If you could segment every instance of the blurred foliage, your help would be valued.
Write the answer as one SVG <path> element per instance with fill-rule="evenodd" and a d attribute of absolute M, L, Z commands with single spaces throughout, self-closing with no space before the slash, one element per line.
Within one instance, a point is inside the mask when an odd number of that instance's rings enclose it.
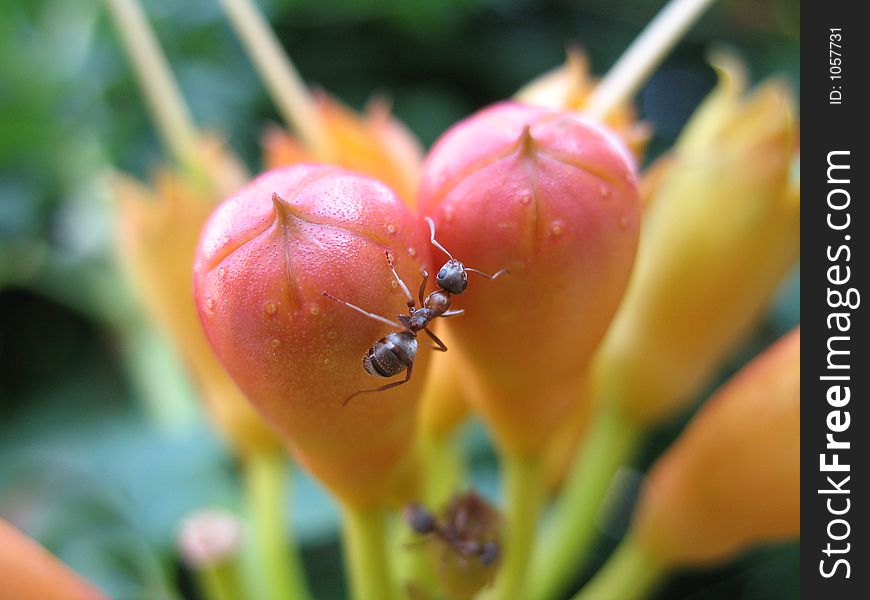
<path fill-rule="evenodd" d="M 145 177 L 164 158 L 118 40 L 98 0 L 4 0 L 0 10 L 0 511 L 118 599 L 174 597 L 172 581 L 181 573 L 173 549 L 174 527 L 185 512 L 204 505 L 237 506 L 238 474 L 226 450 L 201 421 L 185 376 L 167 345 L 142 318 L 114 265 L 111 206 L 103 180 L 111 166 Z M 603 72 L 664 3 L 647 1 L 421 0 L 269 0 L 261 3 L 304 77 L 359 109 L 374 93 L 391 97 L 395 112 L 428 145 L 452 123 L 487 103 L 510 95 L 526 81 L 562 62 L 566 45 L 579 44 L 589 52 L 594 70 Z M 215 0 L 143 0 L 197 122 L 227 138 L 254 171 L 259 168 L 258 138 L 264 126 L 279 119 Z M 779 72 L 799 87 L 798 0 L 723 0 L 696 26 L 639 94 L 639 113 L 656 127 L 651 156 L 670 146 L 686 119 L 715 80 L 703 57 L 711 45 L 726 44 L 739 50 L 758 79 Z M 762 549 L 731 565 L 679 578 L 659 593 L 661 598 L 798 598 L 796 545 Z M 294 473 L 294 523 L 319 598 L 340 597 L 342 590 L 332 502 L 312 480 Z M 799 320 L 797 273 L 784 289 L 766 325 L 723 372 L 723 376 Z M 465 428 L 476 483 L 492 497 L 496 486 L 495 461 L 479 424 Z M 639 466 L 646 466 L 680 431 L 683 422 L 669 425 L 655 437 Z M 621 530 L 618 524 L 601 549 L 612 546 Z"/>

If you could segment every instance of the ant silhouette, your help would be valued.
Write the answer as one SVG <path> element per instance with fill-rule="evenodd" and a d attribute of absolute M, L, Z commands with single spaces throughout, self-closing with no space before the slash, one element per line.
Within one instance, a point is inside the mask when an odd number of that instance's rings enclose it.
<path fill-rule="evenodd" d="M 429 275 L 425 269 L 421 270 L 422 280 L 418 291 L 419 309 L 407 286 L 395 270 L 392 254 L 388 249 L 385 253 L 390 270 L 407 299 L 409 315 L 399 315 L 394 321 L 336 297 L 323 290 L 322 295 L 372 319 L 396 328 L 397 322 L 403 330 L 388 334 L 373 344 L 364 357 L 363 364 L 366 371 L 373 376 L 385 378 L 395 376 L 406 370 L 405 379 L 375 388 L 357 391 L 343 401 L 343 406 L 359 394 L 384 391 L 406 383 L 411 379 L 414 362 L 418 348 L 417 333 L 423 330 L 437 345 L 432 349 L 446 353 L 448 347 L 427 327 L 434 319 L 440 317 L 447 318 L 463 314 L 464 310 L 451 310 L 451 296 L 461 294 L 467 287 L 468 271 L 493 280 L 509 271 L 504 269 L 490 275 L 464 265 L 453 257 L 435 238 L 435 223 L 430 217 L 424 217 L 430 228 L 430 242 L 448 256 L 449 260 L 439 269 L 435 279 L 439 288 L 425 297 L 425 290 Z"/>
<path fill-rule="evenodd" d="M 494 510 L 473 491 L 460 496 L 454 497 L 445 512 L 445 518 L 441 523 L 434 514 L 422 505 L 415 503 L 407 504 L 403 510 L 403 516 L 409 527 L 416 533 L 422 536 L 434 536 L 464 559 L 477 558 L 482 566 L 487 567 L 493 565 L 499 560 L 501 552 L 495 523 L 498 517 Z"/>

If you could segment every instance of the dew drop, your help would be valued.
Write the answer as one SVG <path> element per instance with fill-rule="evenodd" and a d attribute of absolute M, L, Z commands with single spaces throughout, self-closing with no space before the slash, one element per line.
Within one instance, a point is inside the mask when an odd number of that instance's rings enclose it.
<path fill-rule="evenodd" d="M 608 187 L 603 184 L 602 183 L 599 187 L 599 192 L 602 198 L 608 198 L 610 195 L 610 191 Z"/>
<path fill-rule="evenodd" d="M 445 222 L 449 223 L 453 222 L 455 217 L 454 213 L 452 209 L 446 209 L 444 215 Z"/>
<path fill-rule="evenodd" d="M 320 310 L 318 305 L 314 304 L 310 307 L 309 311 L 311 315 L 316 316 L 320 314 Z"/>
<path fill-rule="evenodd" d="M 527 193 L 521 196 L 520 201 L 522 205 L 527 206 L 531 204 L 531 195 Z"/>
<path fill-rule="evenodd" d="M 270 342 L 270 346 L 274 349 L 280 348 L 281 344 L 280 340 L 276 338 L 277 339 L 272 339 Z"/>
<path fill-rule="evenodd" d="M 210 297 L 208 297 L 206 301 L 206 305 L 207 309 L 212 310 L 213 310 L 215 305 L 214 300 Z"/>
<path fill-rule="evenodd" d="M 408 248 L 408 253 L 411 257 L 415 257 L 417 253 L 415 248 L 411 247 Z"/>
<path fill-rule="evenodd" d="M 322 360 L 324 366 L 327 366 L 331 364 L 331 359 L 329 358 L 324 358 L 323 361 Z"/>
<path fill-rule="evenodd" d="M 337 335 L 337 332 L 334 330 L 330 330 L 329 332 L 328 330 L 327 337 L 330 339 L 336 339 Z"/>
<path fill-rule="evenodd" d="M 561 221 L 556 221 L 551 224 L 549 230 L 551 234 L 555 237 L 561 236 L 564 231 L 564 225 Z"/>
<path fill-rule="evenodd" d="M 226 276 L 226 272 L 225 268 L 221 267 L 218 272 L 218 276 L 220 279 L 224 279 Z"/>
<path fill-rule="evenodd" d="M 275 315 L 277 312 L 277 306 L 274 302 L 270 302 L 266 304 L 265 308 L 265 312 L 269 315 Z"/>
<path fill-rule="evenodd" d="M 396 289 L 398 286 L 398 284 L 396 280 L 394 278 L 392 281 L 391 279 L 391 284 L 392 288 Z"/>
<path fill-rule="evenodd" d="M 386 229 L 387 229 L 388 234 L 393 235 L 396 233 L 396 229 L 395 225 L 391 224 L 388 224 Z"/>

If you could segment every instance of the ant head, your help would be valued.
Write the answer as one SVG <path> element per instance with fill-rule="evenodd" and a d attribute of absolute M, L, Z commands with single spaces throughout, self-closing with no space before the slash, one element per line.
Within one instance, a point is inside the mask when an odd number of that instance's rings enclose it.
<path fill-rule="evenodd" d="M 488 541 L 483 544 L 480 554 L 480 561 L 485 566 L 489 566 L 497 562 L 500 557 L 500 551 L 498 543 L 494 541 Z"/>
<path fill-rule="evenodd" d="M 424 507 L 418 504 L 412 503 L 405 506 L 403 513 L 406 521 L 412 530 L 417 533 L 423 535 L 432 533 L 436 530 L 437 526 L 434 515 Z"/>
<path fill-rule="evenodd" d="M 451 258 L 441 268 L 436 275 L 436 282 L 439 287 L 453 294 L 460 294 L 467 288 L 467 273 L 463 264 L 458 260 Z"/>

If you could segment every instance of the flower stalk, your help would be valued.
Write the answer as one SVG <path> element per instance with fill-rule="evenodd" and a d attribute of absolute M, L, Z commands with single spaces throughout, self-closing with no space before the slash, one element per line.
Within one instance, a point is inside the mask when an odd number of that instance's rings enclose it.
<path fill-rule="evenodd" d="M 148 24 L 144 13 L 137 0 L 106 0 L 108 6 L 137 77 L 152 118 L 162 142 L 175 161 L 197 180 L 203 180 L 204 168 L 199 158 L 199 145 L 200 135 L 171 71 L 165 56 L 160 49 L 156 37 Z"/>
<path fill-rule="evenodd" d="M 254 572 L 249 586 L 256 591 L 256 598 L 291 598 L 295 600 L 310 600 L 311 596 L 306 583 L 301 560 L 293 545 L 286 520 L 285 501 L 289 479 L 286 475 L 286 462 L 280 454 L 259 452 L 245 455 L 243 464 L 249 517 L 252 528 L 252 543 L 249 548 L 251 553 L 250 561 Z"/>
<path fill-rule="evenodd" d="M 350 589 L 350 597 L 354 600 L 396 600 L 398 591 L 394 586 L 387 551 L 387 545 L 385 539 L 385 513 L 379 508 L 361 508 L 345 504 L 343 508 L 342 523 L 345 551 L 345 561 Z"/>
<path fill-rule="evenodd" d="M 585 113 L 592 118 L 604 121 L 610 112 L 634 96 L 660 62 L 702 14 L 716 0 L 672 0 L 647 26 L 612 67 L 591 94 L 587 102 Z"/>
<path fill-rule="evenodd" d="M 631 538 L 626 538 L 606 564 L 585 587 L 570 600 L 640 600 L 648 596 L 662 580 L 665 572 L 653 555 L 634 542 Z"/>
<path fill-rule="evenodd" d="M 617 471 L 629 461 L 641 437 L 642 431 L 617 411 L 606 407 L 594 418 L 564 484 L 542 538 L 539 550 L 534 556 L 529 577 L 529 597 L 533 600 L 548 600 L 558 596 L 577 568 L 585 563 L 598 533 L 597 518 L 601 510 L 601 500 L 606 494 Z"/>
<path fill-rule="evenodd" d="M 252 0 L 220 0 L 230 21 L 238 34 L 283 118 L 294 130 L 309 149 L 322 160 L 327 161 L 331 154 L 330 144 L 322 126 L 310 92 L 290 59 L 284 51 L 270 26 Z"/>

